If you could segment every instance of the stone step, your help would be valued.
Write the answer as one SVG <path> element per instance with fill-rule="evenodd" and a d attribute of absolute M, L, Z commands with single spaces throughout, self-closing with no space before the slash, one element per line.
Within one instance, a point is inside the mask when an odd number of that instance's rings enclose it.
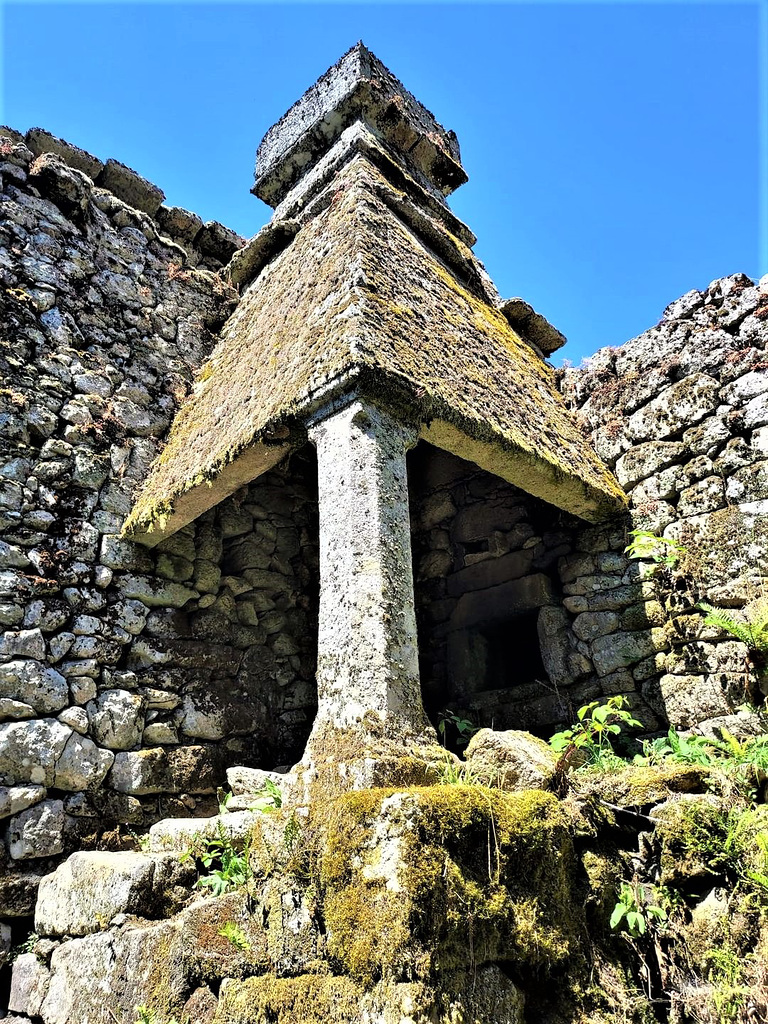
<path fill-rule="evenodd" d="M 240 766 L 236 766 L 227 769 L 226 775 L 229 788 L 234 796 L 252 796 L 260 793 L 265 790 L 267 781 L 273 783 L 280 791 L 284 798 L 287 790 L 290 786 L 292 778 L 288 773 L 284 773 Z"/>
<path fill-rule="evenodd" d="M 178 857 L 135 852 L 115 852 L 87 851 L 73 854 L 51 874 L 44 877 L 40 884 L 35 913 L 35 930 L 39 936 L 81 936 L 104 929 L 120 913 L 152 918 L 166 915 L 173 898 L 173 889 L 180 885 L 191 884 L 194 879 L 194 870 L 191 865 L 181 864 Z"/>
<path fill-rule="evenodd" d="M 207 818 L 179 818 L 165 819 L 151 826 L 149 833 L 149 849 L 152 853 L 171 852 L 181 854 L 207 840 L 215 838 L 223 832 L 227 835 L 235 846 L 242 847 L 253 831 L 254 826 L 261 812 L 244 809 L 224 813 Z"/>

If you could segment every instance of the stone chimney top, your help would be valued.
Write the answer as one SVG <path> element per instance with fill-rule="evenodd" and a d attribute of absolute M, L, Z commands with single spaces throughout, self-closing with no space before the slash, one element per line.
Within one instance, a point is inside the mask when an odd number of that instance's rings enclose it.
<path fill-rule="evenodd" d="M 461 165 L 458 141 L 454 133 L 443 128 L 434 117 L 360 41 L 319 79 L 267 133 L 258 148 L 253 193 L 274 208 L 297 181 L 323 156 L 350 125 L 361 121 L 407 165 L 429 181 L 443 196 L 448 195 L 468 179 Z"/>

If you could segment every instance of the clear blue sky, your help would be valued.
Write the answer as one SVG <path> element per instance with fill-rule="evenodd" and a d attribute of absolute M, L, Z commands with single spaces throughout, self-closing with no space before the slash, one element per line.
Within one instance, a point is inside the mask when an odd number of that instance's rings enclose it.
<path fill-rule="evenodd" d="M 457 131 L 470 181 L 451 198 L 451 205 L 478 235 L 477 251 L 504 296 L 523 295 L 571 339 L 562 356 L 575 362 L 605 344 L 619 344 L 657 322 L 666 304 L 692 287 L 704 288 L 714 278 L 741 270 L 755 277 L 768 272 L 759 253 L 760 73 L 760 33 L 768 28 L 767 0 L 744 3 L 604 3 L 386 4 L 42 3 L 5 1 L 3 12 L 3 83 L 0 120 L 22 130 L 38 125 L 103 157 L 116 157 L 163 187 L 168 200 L 251 236 L 268 218 L 269 210 L 250 194 L 255 149 L 263 134 L 320 74 L 360 37 L 446 126 Z"/>

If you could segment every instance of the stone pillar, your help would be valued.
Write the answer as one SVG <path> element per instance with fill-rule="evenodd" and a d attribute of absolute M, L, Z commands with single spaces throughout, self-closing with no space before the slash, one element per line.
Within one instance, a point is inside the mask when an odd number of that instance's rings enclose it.
<path fill-rule="evenodd" d="M 416 442 L 416 429 L 405 427 L 367 400 L 355 399 L 351 404 L 315 420 L 308 433 L 318 455 L 321 581 L 317 675 L 319 707 L 311 741 L 328 735 L 329 730 L 381 732 L 381 736 L 406 741 L 426 739 L 431 730 L 423 710 L 419 680 L 405 451 Z"/>

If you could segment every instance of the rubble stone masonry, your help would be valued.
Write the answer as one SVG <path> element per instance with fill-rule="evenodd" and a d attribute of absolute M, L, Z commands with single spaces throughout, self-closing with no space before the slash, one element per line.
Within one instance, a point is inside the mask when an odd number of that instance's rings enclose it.
<path fill-rule="evenodd" d="M 24 136 L 3 128 L 0 149 L 0 821 L 0 919 L 28 919 L 39 879 L 73 849 L 108 843 L 116 824 L 141 831 L 160 818 L 212 814 L 226 766 L 272 767 L 297 761 L 310 733 L 317 705 L 318 487 L 315 451 L 309 445 L 151 550 L 120 538 L 133 499 L 221 326 L 237 304 L 237 293 L 216 273 L 243 243 L 232 231 L 162 203 L 162 191 L 116 161 L 101 161 L 35 128 Z M 424 703 L 434 722 L 443 708 L 464 709 L 480 724 L 531 729 L 546 736 L 588 700 L 624 692 L 648 730 L 695 727 L 762 699 L 745 646 L 703 625 L 698 600 L 738 610 L 760 595 L 768 573 L 768 284 L 736 275 L 672 303 L 658 326 L 620 348 L 601 350 L 582 367 L 561 371 L 561 392 L 601 456 L 631 497 L 630 515 L 593 527 L 423 442 L 408 457 L 416 606 Z M 631 529 L 644 529 L 680 542 L 687 551 L 673 569 L 626 557 Z"/>
<path fill-rule="evenodd" d="M 227 764 L 274 764 L 299 757 L 314 717 L 317 583 L 317 480 L 313 450 L 300 452 L 150 552 L 119 537 L 136 486 L 161 448 L 164 435 L 236 297 L 214 272 L 243 241 L 220 225 L 204 225 L 186 212 L 148 201 L 158 190 L 121 165 L 101 163 L 35 129 L 23 140 L 14 134 L 0 140 L 0 585 L 0 812 L 4 841 L 0 850 L 0 919 L 31 914 L 37 879 L 73 848 L 94 844 L 117 822 L 141 830 L 162 816 L 211 813 Z M 60 153 L 39 151 L 41 141 Z"/>

